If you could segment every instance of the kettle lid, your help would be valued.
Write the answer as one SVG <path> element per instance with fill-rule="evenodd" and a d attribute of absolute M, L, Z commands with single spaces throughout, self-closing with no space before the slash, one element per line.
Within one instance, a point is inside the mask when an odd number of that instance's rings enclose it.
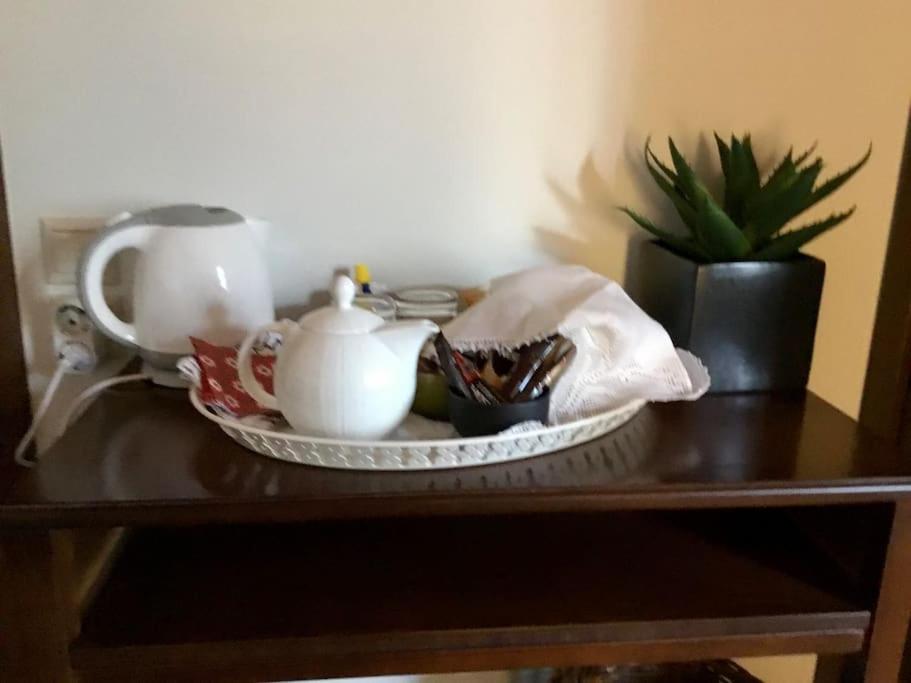
<path fill-rule="evenodd" d="M 354 306 L 353 302 L 356 292 L 356 285 L 348 276 L 340 275 L 333 280 L 331 291 L 333 301 L 331 305 L 321 308 L 302 317 L 299 322 L 301 327 L 313 331 L 329 334 L 362 334 L 369 333 L 383 326 L 385 322 L 381 317 L 370 311 Z"/>
<path fill-rule="evenodd" d="M 153 208 L 133 214 L 131 222 L 175 227 L 180 226 L 188 226 L 197 227 L 231 225 L 246 222 L 241 214 L 223 207 L 211 207 L 194 204 L 178 204 Z"/>

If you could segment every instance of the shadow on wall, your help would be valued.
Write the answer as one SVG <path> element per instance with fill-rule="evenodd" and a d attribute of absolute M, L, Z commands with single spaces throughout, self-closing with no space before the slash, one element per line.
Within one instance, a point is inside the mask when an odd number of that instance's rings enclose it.
<path fill-rule="evenodd" d="M 619 216 L 614 207 L 615 201 L 609 185 L 596 168 L 591 151 L 586 157 L 578 170 L 575 188 L 567 188 L 552 178 L 547 180 L 547 186 L 566 217 L 566 223 L 563 229 L 539 226 L 535 228 L 536 238 L 542 248 L 561 261 L 582 264 L 598 272 L 616 276 L 612 271 L 615 260 L 612 255 L 624 250 L 632 231 L 620 225 Z"/>
<path fill-rule="evenodd" d="M 629 222 L 615 207 L 627 200 L 634 173 L 640 172 L 638 161 L 644 138 L 631 122 L 642 98 L 642 88 L 646 82 L 642 54 L 647 47 L 643 30 L 649 20 L 646 4 L 607 3 L 608 22 L 605 52 L 597 77 L 601 87 L 601 123 L 587 154 L 580 160 L 573 187 L 563 184 L 552 175 L 546 178 L 546 185 L 564 216 L 562 223 L 534 226 L 535 239 L 540 249 L 561 261 L 581 264 L 622 282 L 628 245 L 634 232 Z M 653 192 L 645 184 L 637 181 L 639 192 Z"/>
<path fill-rule="evenodd" d="M 649 207 L 643 210 L 659 225 L 673 231 L 682 231 L 682 224 L 671 203 L 656 186 L 647 172 L 643 157 L 646 136 L 631 132 L 625 136 L 622 155 L 615 162 L 610 175 L 606 177 L 597 167 L 594 150 L 588 153 L 578 168 L 575 188 L 569 188 L 552 179 L 547 180 L 548 188 L 565 214 L 566 222 L 560 228 L 540 226 L 535 228 L 536 238 L 543 249 L 561 261 L 578 263 L 625 283 L 632 296 L 636 288 L 635 270 L 630 267 L 635 261 L 639 245 L 648 237 L 618 210 L 619 206 Z M 720 174 L 711 165 L 711 151 L 705 136 L 701 134 L 694 164 L 702 177 L 720 178 Z M 636 191 L 631 192 L 626 189 L 631 182 Z"/>
<path fill-rule="evenodd" d="M 598 137 L 579 166 L 574 188 L 548 177 L 545 183 L 565 215 L 564 223 L 535 226 L 535 237 L 540 249 L 561 261 L 583 264 L 635 289 L 637 283 L 627 279 L 637 244 L 647 237 L 615 208 L 619 205 L 634 207 L 668 230 L 683 228 L 668 199 L 660 192 L 647 172 L 643 158 L 644 144 L 650 135 L 654 152 L 668 161 L 667 136 L 676 137 L 700 177 L 715 179 L 708 187 L 715 194 L 721 189 L 721 175 L 716 163 L 712 127 L 719 126 L 718 132 L 725 137 L 732 132 L 727 126 L 752 128 L 758 135 L 774 143 L 763 148 L 771 157 L 758 159 L 761 165 L 775 156 L 780 124 L 767 110 L 760 114 L 740 105 L 736 98 L 721 98 L 708 103 L 701 99 L 701 80 L 692 79 L 692 63 L 702 63 L 707 73 L 734 74 L 743 65 L 718 62 L 715 48 L 680 44 L 678 27 L 681 19 L 691 20 L 687 6 L 673 7 L 653 2 L 631 3 L 609 3 L 609 26 L 606 61 L 599 77 L 603 86 L 603 120 Z M 719 21 L 738 21 L 735 13 L 718 12 L 705 5 L 699 10 Z M 753 9 L 762 15 L 761 6 Z"/>
<path fill-rule="evenodd" d="M 566 216 L 566 224 L 560 229 L 539 226 L 534 229 L 541 247 L 561 261 L 581 264 L 623 283 L 626 290 L 635 300 L 639 294 L 642 274 L 637 267 L 641 245 L 652 237 L 634 225 L 617 207 L 628 206 L 642 213 L 660 227 L 683 235 L 687 231 L 667 196 L 656 185 L 648 172 L 644 158 L 645 143 L 649 136 L 630 131 L 625 136 L 622 155 L 618 156 L 607 178 L 597 167 L 594 150 L 588 153 L 578 169 L 575 188 L 568 188 L 550 177 L 546 184 Z M 700 178 L 706 180 L 710 191 L 718 198 L 723 195 L 723 177 L 715 159 L 714 142 L 705 131 L 699 133 L 694 154 L 690 155 L 690 161 Z M 669 165 L 666 138 L 651 141 L 651 150 Z M 724 137 L 729 131 L 718 131 Z"/>

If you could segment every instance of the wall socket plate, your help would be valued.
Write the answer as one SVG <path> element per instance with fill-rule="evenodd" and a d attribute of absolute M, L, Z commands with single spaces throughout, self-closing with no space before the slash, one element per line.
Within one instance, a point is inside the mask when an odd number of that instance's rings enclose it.
<path fill-rule="evenodd" d="M 75 285 L 78 265 L 81 254 L 101 229 L 105 227 L 106 219 L 95 217 L 41 217 L 41 236 L 43 263 L 46 283 L 56 285 Z M 119 268 L 111 267 L 105 273 L 104 284 L 117 287 L 121 282 Z"/>
<path fill-rule="evenodd" d="M 63 294 L 53 298 L 53 313 L 52 330 L 54 353 L 59 357 L 65 347 L 69 345 L 77 345 L 83 347 L 88 363 L 86 367 L 77 369 L 77 373 L 90 371 L 96 367 L 100 359 L 104 357 L 106 349 L 106 341 L 83 308 L 81 302 L 74 296 Z"/>

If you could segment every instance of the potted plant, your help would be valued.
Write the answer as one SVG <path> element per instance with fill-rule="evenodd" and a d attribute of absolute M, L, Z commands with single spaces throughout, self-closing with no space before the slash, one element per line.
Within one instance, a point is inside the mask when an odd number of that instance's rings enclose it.
<path fill-rule="evenodd" d="M 729 144 L 714 134 L 724 180 L 724 196 L 720 202 L 713 197 L 669 138 L 672 167 L 662 162 L 645 143 L 645 164 L 658 187 L 669 197 L 686 230 L 685 234 L 661 228 L 627 206 L 620 209 L 657 239 L 644 244 L 638 258 L 639 304 L 666 328 L 675 344 L 693 351 L 704 361 L 712 377 L 712 392 L 748 391 L 803 388 L 808 379 L 825 269 L 824 262 L 800 252 L 801 246 L 852 216 L 853 208 L 795 229 L 784 230 L 792 220 L 837 190 L 868 161 L 870 148 L 858 162 L 822 183 L 816 184 L 823 166 L 822 158 L 811 159 L 815 146 L 796 157 L 790 150 L 763 180 L 752 151 L 750 136 L 732 137 Z"/>

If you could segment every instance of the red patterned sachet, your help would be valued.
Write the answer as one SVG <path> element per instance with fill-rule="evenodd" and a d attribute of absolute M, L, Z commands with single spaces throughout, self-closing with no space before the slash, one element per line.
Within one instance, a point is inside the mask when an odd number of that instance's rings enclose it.
<path fill-rule="evenodd" d="M 244 389 L 239 379 L 237 367 L 237 348 L 213 345 L 201 339 L 190 337 L 195 353 L 195 357 L 200 369 L 200 380 L 199 397 L 205 405 L 217 408 L 237 417 L 271 412 L 259 404 Z M 253 353 L 250 359 L 255 376 L 266 392 L 273 393 L 273 372 L 276 359 L 275 355 L 260 355 Z"/>

